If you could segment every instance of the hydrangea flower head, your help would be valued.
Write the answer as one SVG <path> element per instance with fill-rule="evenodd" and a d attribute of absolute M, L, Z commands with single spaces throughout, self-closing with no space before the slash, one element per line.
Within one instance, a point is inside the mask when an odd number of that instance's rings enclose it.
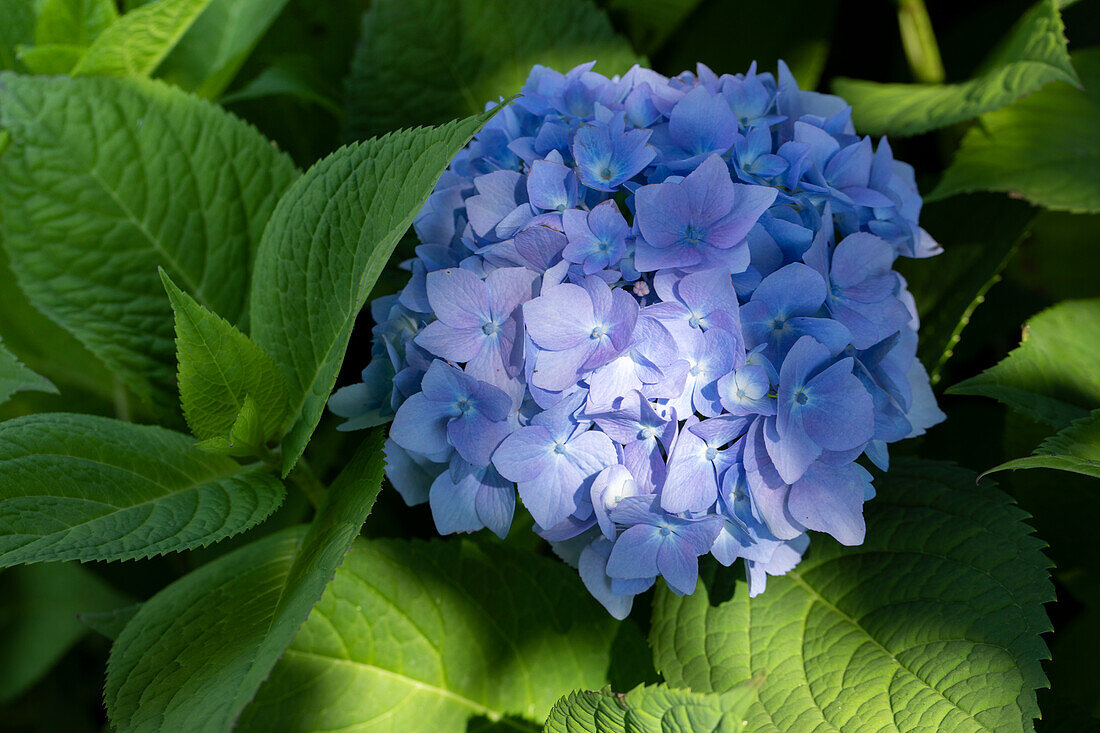
<path fill-rule="evenodd" d="M 506 537 L 519 501 L 536 522 L 534 530 L 577 567 L 586 588 L 617 618 L 629 613 L 633 598 L 661 578 L 674 594 L 694 591 L 700 558 L 708 553 L 725 566 L 743 560 L 752 596 L 764 591 L 768 575 L 782 575 L 797 565 L 816 531 L 850 545 L 864 541 L 863 504 L 875 495 L 864 460 L 887 469 L 889 443 L 917 434 L 943 419 L 916 354 L 918 320 L 904 281 L 892 268 L 897 257 L 928 257 L 940 249 L 919 225 L 920 199 L 910 167 L 894 159 L 888 144 L 856 136 L 843 99 L 798 89 L 789 72 L 718 75 L 703 66 L 670 79 L 642 67 L 609 79 L 586 64 L 564 73 L 536 65 L 516 102 L 498 112 L 444 173 L 414 224 L 419 239 L 406 288 L 372 304 L 374 347 L 362 381 L 335 394 L 329 405 L 353 430 L 393 420 L 386 449 L 388 479 L 409 504 L 428 502 L 439 533 L 490 531 Z"/>

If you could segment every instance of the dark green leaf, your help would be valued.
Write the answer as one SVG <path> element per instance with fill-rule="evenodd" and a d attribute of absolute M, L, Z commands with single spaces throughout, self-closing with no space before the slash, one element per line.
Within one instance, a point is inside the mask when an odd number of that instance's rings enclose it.
<path fill-rule="evenodd" d="M 286 495 L 280 481 L 256 466 L 241 466 L 232 460 L 198 451 L 189 437 L 167 430 L 90 416 L 50 413 L 19 418 L 0 423 L 0 567 L 28 563 L 64 560 L 126 560 L 203 546 L 246 530 L 273 513 Z"/>
<path fill-rule="evenodd" d="M 609 75 L 623 72 L 640 60 L 627 42 L 615 34 L 606 16 L 588 0 L 556 0 L 552 4 L 530 0 L 375 0 L 363 20 L 362 39 L 352 64 L 348 84 L 348 126 L 351 137 L 361 139 L 403 127 L 422 124 L 434 124 L 484 111 L 486 103 L 517 94 L 534 64 L 541 64 L 565 72 L 582 62 L 597 61 L 596 70 Z"/>
<path fill-rule="evenodd" d="M 910 84 L 882 83 L 842 78 L 834 80 L 833 89 L 853 106 L 853 121 L 860 132 L 870 134 L 913 135 L 974 118 L 1007 105 L 1053 81 L 1080 84 L 1067 50 L 1062 21 L 1055 0 L 1042 0 L 1021 18 L 994 52 L 977 76 L 965 82 L 949 84 Z"/>
<path fill-rule="evenodd" d="M 33 43 L 35 24 L 35 0 L 0 0 L 0 70 L 22 70 L 15 54 L 18 46 Z"/>
<path fill-rule="evenodd" d="M 986 474 L 1004 470 L 1039 468 L 1047 468 L 1075 472 L 1094 477 L 1100 478 L 1100 410 L 1094 410 L 1090 416 L 1075 421 L 1055 435 L 1045 440 L 1032 456 L 1009 461 L 991 469 Z"/>
<path fill-rule="evenodd" d="M 335 383 L 354 322 L 382 268 L 448 164 L 496 110 L 434 128 L 407 130 L 343 148 L 315 165 L 285 193 L 272 216 L 257 257 L 251 315 L 253 339 L 280 364 L 291 382 L 291 418 L 296 420 L 284 443 L 284 476 L 291 470 L 308 443 Z"/>
<path fill-rule="evenodd" d="M 297 175 L 292 164 L 253 129 L 218 108 L 162 84 L 135 80 L 25 77 L 0 73 L 0 126 L 11 132 L 12 144 L 4 154 L 0 190 L 0 232 L 21 288 L 37 308 L 73 334 L 141 397 L 174 408 L 174 350 L 171 311 L 155 268 L 161 266 L 204 306 L 236 323 L 244 315 L 253 253 L 278 196 Z"/>
<path fill-rule="evenodd" d="M 86 48 L 107 28 L 118 19 L 118 12 L 112 0 L 43 0 L 37 16 L 34 41 L 36 46 L 55 44 L 71 45 Z"/>
<path fill-rule="evenodd" d="M 344 729 L 363 731 L 428 731 L 446 733 L 465 731 L 472 718 L 481 717 L 503 729 L 536 730 L 564 689 L 596 689 L 604 684 L 616 624 L 585 591 L 575 571 L 559 562 L 502 545 L 479 546 L 467 540 L 402 541 L 398 540 L 359 540 L 320 601 L 241 721 L 241 731 Z"/>
<path fill-rule="evenodd" d="M 18 47 L 18 59 L 26 68 L 29 73 L 39 75 L 68 74 L 83 55 L 87 49 L 83 46 L 64 44 L 45 44 L 28 47 L 24 46 Z"/>
<path fill-rule="evenodd" d="M 1054 84 L 1004 109 L 984 115 L 965 136 L 953 162 L 929 198 L 937 199 L 975 190 L 1006 191 L 1047 208 L 1078 213 L 1100 213 L 1100 109 L 1100 48 L 1076 52 L 1073 57 L 1084 85 L 1083 90 L 1067 83 Z"/>
<path fill-rule="evenodd" d="M 620 19 L 633 43 L 634 47 L 644 53 L 650 54 L 659 49 L 670 36 L 677 31 L 684 19 L 701 4 L 701 0 L 603 0 L 602 4 L 615 19 Z"/>
<path fill-rule="evenodd" d="M 371 509 L 382 482 L 384 433 L 376 431 L 364 443 L 328 491 L 327 499 L 310 526 L 286 529 L 212 561 L 172 584 L 145 603 L 117 639 L 109 659 L 105 697 L 110 718 L 119 731 L 229 731 L 286 648 L 328 584 Z M 272 728 L 285 729 L 281 722 Z"/>
<path fill-rule="evenodd" d="M 76 618 L 80 612 L 105 610 L 126 603 L 127 599 L 90 572 L 72 562 L 5 569 L 0 575 L 0 703 L 6 703 L 21 694 L 47 672 L 69 648 L 88 631 Z"/>
<path fill-rule="evenodd" d="M 192 297 L 180 291 L 162 269 L 161 275 L 175 314 L 179 370 L 178 380 L 184 415 L 194 435 L 202 440 L 226 437 L 240 420 L 247 399 L 252 398 L 252 407 L 245 419 L 251 421 L 247 428 L 242 423 L 238 438 L 255 432 L 253 447 L 280 436 L 288 414 L 288 389 L 285 377 L 271 358 L 250 339 L 222 318 L 199 305 Z"/>
<path fill-rule="evenodd" d="M 867 505 L 867 542 L 847 549 L 825 537 L 816 537 L 801 565 L 786 575 L 769 579 L 765 593 L 749 600 L 746 583 L 709 564 L 694 595 L 680 598 L 660 586 L 655 601 L 651 639 L 658 668 L 672 686 L 688 685 L 697 692 L 722 691 L 751 674 L 767 670 L 758 702 L 750 709 L 748 730 L 756 732 L 804 730 L 1029 731 L 1037 714 L 1034 689 L 1047 685 L 1040 661 L 1049 655 L 1039 635 L 1051 629 L 1042 605 L 1054 599 L 1042 546 L 1022 520 L 1027 516 L 1006 495 L 989 485 L 975 486 L 976 474 L 942 463 L 899 461 L 877 482 L 878 496 Z"/>
<path fill-rule="evenodd" d="M 918 355 L 929 371 L 933 384 L 939 381 L 940 371 L 953 354 L 954 349 L 976 308 L 982 303 L 987 292 L 1000 279 L 1000 273 L 1014 252 L 1034 214 L 1033 208 L 1023 202 L 992 194 L 983 194 L 957 198 L 926 207 L 921 216 L 922 225 L 940 242 L 944 251 L 932 261 L 901 259 L 894 265 L 904 277 L 915 300 L 921 323 Z"/>
<path fill-rule="evenodd" d="M 113 641 L 117 638 L 125 626 L 143 605 L 141 602 L 109 610 L 94 612 L 82 612 L 77 615 L 78 619 L 82 624 Z"/>
<path fill-rule="evenodd" d="M 27 368 L 0 341 L 0 404 L 2 404 L 15 393 L 19 391 L 30 390 L 57 393 L 56 387 L 46 379 Z"/>
<path fill-rule="evenodd" d="M 1063 302 L 1037 315 L 1025 325 L 1021 345 L 995 366 L 948 389 L 948 393 L 991 397 L 1019 411 L 1060 428 L 1068 426 L 1072 421 L 1085 417 L 1100 405 L 1100 324 L 1100 299 Z"/>

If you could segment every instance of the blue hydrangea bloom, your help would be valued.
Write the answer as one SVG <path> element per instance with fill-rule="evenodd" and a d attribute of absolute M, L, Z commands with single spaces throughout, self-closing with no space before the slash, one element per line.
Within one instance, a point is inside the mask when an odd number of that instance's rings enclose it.
<path fill-rule="evenodd" d="M 704 554 L 725 565 L 743 561 L 751 596 L 797 565 L 816 531 L 853 546 L 864 540 L 863 504 L 875 496 L 866 462 L 887 470 L 890 443 L 919 434 L 943 419 L 916 354 L 919 321 L 905 282 L 893 268 L 897 257 L 929 257 L 940 248 L 919 225 L 921 202 L 911 167 L 895 159 L 887 142 L 856 136 L 848 105 L 835 96 L 800 90 L 782 62 L 777 73 L 717 74 L 704 66 L 670 79 L 640 67 L 608 79 L 587 63 L 565 73 L 536 65 L 515 102 L 499 111 L 444 173 L 413 225 L 419 240 L 404 289 L 371 304 L 373 347 L 361 381 L 334 394 L 329 405 L 351 431 L 393 420 L 385 450 L 388 480 L 409 504 L 428 503 L 439 533 L 489 531 L 506 537 L 516 510 L 530 513 L 537 533 L 577 568 L 585 587 L 617 618 L 630 612 L 633 597 L 662 579 L 674 593 L 692 593 Z"/>

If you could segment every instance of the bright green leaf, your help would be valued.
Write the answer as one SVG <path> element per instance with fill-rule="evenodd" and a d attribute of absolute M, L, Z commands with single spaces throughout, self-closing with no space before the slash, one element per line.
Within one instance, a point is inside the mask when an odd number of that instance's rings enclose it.
<path fill-rule="evenodd" d="M 948 389 L 948 393 L 991 397 L 1016 410 L 1060 428 L 1068 426 L 1072 421 L 1085 417 L 1100 405 L 1100 325 L 1100 299 L 1063 302 L 1034 316 L 1024 328 L 1021 345 L 995 366 Z"/>
<path fill-rule="evenodd" d="M 312 435 L 334 386 L 356 317 L 393 250 L 452 159 L 496 110 L 434 128 L 403 131 L 344 148 L 317 163 L 288 190 L 272 215 L 257 256 L 251 310 L 253 339 L 281 365 L 291 382 L 291 415 L 295 422 L 284 443 L 284 476 L 294 466 Z"/>
<path fill-rule="evenodd" d="M 176 85 L 208 98 L 216 98 L 231 82 L 260 39 L 282 11 L 288 0 L 212 0 L 158 69 L 158 76 Z"/>
<path fill-rule="evenodd" d="M 843 78 L 834 80 L 833 90 L 853 105 L 853 120 L 859 132 L 868 134 L 913 135 L 974 118 L 1007 105 L 1053 81 L 1080 84 L 1067 50 L 1062 21 L 1055 0 L 1041 0 L 1020 19 L 1001 43 L 976 77 L 965 82 L 948 84 L 915 84 L 881 83 Z"/>
<path fill-rule="evenodd" d="M 645 53 L 650 54 L 659 49 L 689 15 L 701 4 L 702 0 L 603 0 L 602 4 L 613 17 L 621 19 L 624 26 L 635 47 Z"/>
<path fill-rule="evenodd" d="M 57 388 L 46 379 L 27 368 L 0 341 L 0 404 L 4 403 L 16 392 L 26 390 L 42 391 L 57 394 Z"/>
<path fill-rule="evenodd" d="M 161 0 L 135 9 L 124 15 L 95 39 L 84 56 L 71 72 L 75 75 L 149 76 L 179 41 L 198 16 L 212 0 Z"/>
<path fill-rule="evenodd" d="M 107 28 L 118 19 L 118 13 L 113 0 L 44 0 L 37 16 L 34 41 L 36 46 L 55 44 L 73 45 L 86 48 Z"/>
<path fill-rule="evenodd" d="M 974 190 L 1007 191 L 1047 208 L 1078 213 L 1100 213 L 1100 48 L 1076 52 L 1073 57 L 1084 85 L 1083 90 L 1065 83 L 1054 84 L 1004 109 L 984 115 L 966 134 L 954 160 L 929 198 L 938 199 Z"/>
<path fill-rule="evenodd" d="M 123 732 L 176 730 L 197 733 L 229 731 L 289 644 L 336 571 L 370 511 L 382 483 L 384 432 L 376 431 L 369 436 L 328 491 L 326 501 L 309 527 L 290 528 L 252 543 L 207 564 L 180 579 L 146 602 L 118 637 L 109 659 L 105 696 L 110 719 Z"/>
<path fill-rule="evenodd" d="M 704 63 L 717 73 L 745 73 L 753 62 L 758 62 L 758 71 L 776 73 L 780 58 L 787 64 L 802 89 L 816 88 L 827 59 L 838 12 L 839 0 L 786 0 L 781 13 L 768 3 L 732 2 L 725 0 L 704 0 L 696 11 L 689 15 L 658 57 L 660 69 L 672 75 L 685 70 L 694 71 L 698 62 Z M 714 29 L 730 29 L 725 33 Z"/>
<path fill-rule="evenodd" d="M 253 399 L 251 414 L 239 428 L 247 430 L 238 436 L 244 438 L 248 432 L 259 432 L 257 446 L 280 435 L 288 413 L 288 389 L 285 377 L 271 358 L 250 339 L 221 317 L 204 308 L 176 286 L 162 269 L 161 276 L 175 315 L 177 352 L 179 365 L 178 380 L 184 415 L 194 435 L 202 440 L 227 436 L 239 421 L 247 398 Z"/>
<path fill-rule="evenodd" d="M 543 733 L 663 733 L 667 732 L 702 733 L 738 733 L 744 729 L 744 718 L 749 708 L 756 700 L 756 693 L 763 681 L 763 675 L 741 683 L 722 693 L 701 693 L 661 685 L 639 686 L 624 695 L 618 695 L 605 689 L 598 692 L 574 692 L 560 699 L 551 711 L 543 728 Z"/>
<path fill-rule="evenodd" d="M 48 413 L 0 422 L 0 566 L 63 560 L 127 560 L 207 545 L 246 530 L 271 515 L 286 494 L 279 480 L 256 466 L 241 466 L 233 460 L 197 451 L 190 437 L 160 428 L 83 415 Z"/>
<path fill-rule="evenodd" d="M 72 562 L 5 569 L 0 575 L 0 703 L 5 703 L 15 698 L 44 675 L 88 630 L 76 619 L 80 612 L 105 610 L 126 603 L 127 599 L 90 572 Z"/>
<path fill-rule="evenodd" d="M 268 438 L 261 416 L 261 409 L 256 401 L 251 395 L 247 395 L 233 423 L 225 434 L 217 435 L 197 442 L 196 447 L 204 451 L 220 455 L 243 457 L 262 455 Z"/>
<path fill-rule="evenodd" d="M 692 596 L 677 597 L 662 586 L 657 589 L 650 640 L 657 666 L 671 686 L 686 685 L 699 692 L 720 692 L 751 674 L 767 670 L 757 703 L 749 710 L 747 730 L 755 732 L 848 730 L 998 732 L 1031 730 L 1038 713 L 1034 690 L 1047 684 L 1040 662 L 1049 655 L 1039 635 L 1051 629 L 1042 604 L 1055 599 L 1042 546 L 1007 495 L 988 485 L 976 486 L 974 473 L 942 463 L 897 460 L 888 474 L 876 481 L 878 496 L 866 505 L 867 540 L 863 546 L 844 548 L 825 536 L 816 535 L 801 565 L 784 576 L 769 578 L 766 591 L 751 600 L 738 571 L 705 566 L 703 581 Z"/>
<path fill-rule="evenodd" d="M 921 326 L 918 356 L 928 369 L 933 382 L 938 382 L 941 369 L 951 357 L 965 327 L 990 288 L 1000 279 L 1000 273 L 1013 254 L 1035 212 L 1033 208 L 1023 202 L 992 194 L 980 194 L 944 201 L 925 207 L 921 214 L 921 223 L 941 244 L 944 251 L 931 261 L 900 258 L 894 266 L 905 278 L 916 304 Z"/>
<path fill-rule="evenodd" d="M 17 51 L 18 59 L 26 68 L 29 73 L 39 75 L 67 74 L 83 56 L 86 50 L 84 46 L 61 44 L 47 44 L 31 46 L 20 46 Z"/>
<path fill-rule="evenodd" d="M 35 0 L 0 0 L 0 70 L 21 70 L 15 50 L 20 46 L 32 43 L 34 39 L 35 18 Z"/>
<path fill-rule="evenodd" d="M 480 546 L 468 540 L 430 541 L 377 540 L 357 542 L 317 606 L 241 720 L 241 731 L 303 731 L 346 729 L 361 731 L 429 731 L 443 733 L 465 731 L 472 718 L 483 718 L 505 729 L 536 730 L 564 689 L 596 689 L 604 684 L 616 624 L 584 589 L 575 571 L 560 562 L 503 545 Z"/>
<path fill-rule="evenodd" d="M 160 266 L 206 308 L 236 322 L 244 315 L 253 253 L 278 196 L 297 175 L 291 162 L 253 129 L 220 109 L 160 83 L 136 80 L 23 77 L 4 72 L 0 77 L 0 126 L 11 132 L 12 142 L 3 157 L 3 174 L 0 178 L 0 232 L 21 288 L 36 307 L 75 336 L 142 398 L 174 410 L 174 349 L 171 311 L 155 268 Z"/>
<path fill-rule="evenodd" d="M 986 474 L 1004 470 L 1046 468 L 1069 471 L 1100 478 L 1100 410 L 1095 410 L 1087 417 L 1075 421 L 1055 435 L 1045 440 L 1032 456 L 1009 461 L 989 470 Z"/>
<path fill-rule="evenodd" d="M 565 71 L 583 62 L 598 61 L 595 70 L 608 75 L 624 72 L 634 63 L 644 61 L 635 55 L 627 42 L 615 34 L 606 16 L 588 0 L 556 0 L 551 4 L 534 0 L 375 0 L 363 19 L 362 39 L 353 60 L 347 87 L 349 133 L 356 140 L 411 125 L 438 124 L 451 119 L 482 112 L 487 102 L 518 94 L 534 63 Z"/>

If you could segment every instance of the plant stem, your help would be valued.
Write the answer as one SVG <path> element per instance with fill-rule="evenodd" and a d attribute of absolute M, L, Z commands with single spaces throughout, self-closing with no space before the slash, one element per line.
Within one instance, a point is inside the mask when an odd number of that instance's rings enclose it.
<path fill-rule="evenodd" d="M 916 81 L 923 83 L 937 84 L 944 82 L 945 74 L 938 46 L 924 0 L 895 0 L 897 7 L 899 28 L 903 46 L 911 71 Z"/>

